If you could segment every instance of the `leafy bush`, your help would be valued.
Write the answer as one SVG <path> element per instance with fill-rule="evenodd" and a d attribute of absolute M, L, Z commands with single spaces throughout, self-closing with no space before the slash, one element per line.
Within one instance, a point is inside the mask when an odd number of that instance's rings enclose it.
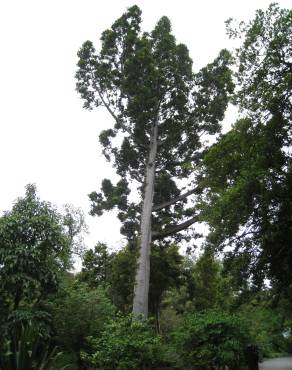
<path fill-rule="evenodd" d="M 249 302 L 242 304 L 238 311 L 248 325 L 251 334 L 258 346 L 261 356 L 266 358 L 273 357 L 278 353 L 284 354 L 288 351 L 287 344 L 287 336 L 282 336 L 286 328 L 290 328 L 286 324 L 284 315 L 280 306 L 276 307 L 271 307 L 272 301 L 270 297 L 270 293 L 262 291 L 261 293 L 257 293 Z M 289 307 L 289 312 L 291 312 L 291 308 Z"/>
<path fill-rule="evenodd" d="M 169 363 L 164 358 L 164 352 L 161 338 L 153 333 L 148 326 L 146 322 L 135 320 L 130 316 L 123 317 L 119 315 L 116 319 L 107 324 L 101 336 L 97 338 L 89 338 L 89 345 L 91 349 L 91 353 L 83 353 L 82 357 L 89 366 L 90 369 L 107 370 L 126 370 L 130 369 L 134 370 L 165 369 L 170 369 Z"/>
<path fill-rule="evenodd" d="M 103 288 L 91 289 L 85 284 L 79 283 L 75 285 L 74 280 L 66 283 L 59 295 L 52 304 L 53 325 L 58 345 L 62 346 L 66 351 L 75 352 L 78 356 L 81 348 L 85 346 L 85 338 L 89 336 L 95 336 L 100 335 L 104 325 L 114 314 L 114 308 L 107 297 Z"/>
<path fill-rule="evenodd" d="M 230 369 L 240 369 L 245 362 L 244 355 L 244 351 L 249 341 L 249 337 L 245 325 L 239 317 L 215 311 L 204 311 L 206 312 L 187 315 L 173 334 L 174 345 L 173 352 L 177 352 L 177 358 L 178 368 L 186 370 L 194 369 L 198 370 L 225 369 L 225 365 Z"/>

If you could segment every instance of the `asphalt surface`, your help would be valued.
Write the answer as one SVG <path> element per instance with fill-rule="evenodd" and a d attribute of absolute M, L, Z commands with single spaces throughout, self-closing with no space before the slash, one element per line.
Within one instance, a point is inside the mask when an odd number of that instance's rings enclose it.
<path fill-rule="evenodd" d="M 260 370 L 292 370 L 292 357 L 282 357 L 284 358 L 280 358 L 268 360 L 264 361 L 259 367 Z"/>

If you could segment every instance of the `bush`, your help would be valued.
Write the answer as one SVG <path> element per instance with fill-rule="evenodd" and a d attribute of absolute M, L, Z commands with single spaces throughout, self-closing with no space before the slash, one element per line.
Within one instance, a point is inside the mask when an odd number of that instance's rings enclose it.
<path fill-rule="evenodd" d="M 230 369 L 234 369 L 238 370 L 245 364 L 244 351 L 250 339 L 244 323 L 236 316 L 214 311 L 204 311 L 206 312 L 186 315 L 181 323 L 174 333 L 173 336 L 174 345 L 173 352 L 177 354 L 177 358 L 178 368 L 186 370 L 194 369 L 198 370 L 225 369 L 225 365 Z"/>
<path fill-rule="evenodd" d="M 115 309 L 110 302 L 102 288 L 91 289 L 85 284 L 80 283 L 76 284 L 72 283 L 66 285 L 61 293 L 53 303 L 52 316 L 53 314 L 53 324 L 57 342 L 63 348 L 67 351 L 76 353 L 78 357 L 80 350 L 84 347 L 86 337 L 91 336 L 98 336 L 103 329 L 104 325 L 114 314 Z"/>
<path fill-rule="evenodd" d="M 82 357 L 89 366 L 90 369 L 107 370 L 129 370 L 170 369 L 170 364 L 164 360 L 164 352 L 161 338 L 153 333 L 148 326 L 147 322 L 132 320 L 131 316 L 123 317 L 119 316 L 106 325 L 102 335 L 98 338 L 89 338 L 90 353 L 83 353 Z"/>
<path fill-rule="evenodd" d="M 285 329 L 284 319 L 280 309 L 271 308 L 267 298 L 263 297 L 263 293 L 257 296 L 249 302 L 240 307 L 240 311 L 242 316 L 248 324 L 250 331 L 258 346 L 261 356 L 266 358 L 275 357 L 275 354 L 280 353 L 284 354 L 288 350 L 287 345 L 287 339 L 283 336 L 283 332 Z"/>

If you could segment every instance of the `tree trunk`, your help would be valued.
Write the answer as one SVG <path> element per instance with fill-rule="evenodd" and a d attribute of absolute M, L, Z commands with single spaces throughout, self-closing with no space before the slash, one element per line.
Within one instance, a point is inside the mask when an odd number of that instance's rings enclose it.
<path fill-rule="evenodd" d="M 158 131 L 157 120 L 153 126 L 150 141 L 150 149 L 146 169 L 143 205 L 141 217 L 140 238 L 140 251 L 137 266 L 134 291 L 133 308 L 133 313 L 135 317 L 142 316 L 147 319 L 148 313 L 148 295 L 149 291 L 150 269 L 151 238 L 151 219 L 154 191 L 155 169 L 155 162 L 157 151 L 157 143 Z"/>

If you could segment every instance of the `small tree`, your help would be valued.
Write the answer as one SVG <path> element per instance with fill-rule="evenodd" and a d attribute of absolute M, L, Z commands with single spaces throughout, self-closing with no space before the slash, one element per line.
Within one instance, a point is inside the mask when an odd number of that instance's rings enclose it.
<path fill-rule="evenodd" d="M 82 267 L 81 271 L 78 276 L 78 280 L 86 282 L 90 287 L 105 286 L 111 282 L 111 278 L 112 262 L 115 254 L 110 254 L 106 245 L 102 243 L 97 243 L 94 248 L 86 251 L 83 256 L 82 263 Z"/>
<path fill-rule="evenodd" d="M 133 6 L 114 23 L 111 28 L 103 32 L 101 39 L 102 45 L 99 54 L 95 50 L 91 41 L 84 43 L 78 54 L 77 89 L 84 101 L 85 108 L 90 109 L 101 106 L 105 107 L 114 121 L 114 127 L 100 133 L 100 142 L 103 147 L 103 152 L 108 160 L 113 160 L 117 174 L 122 177 L 115 187 L 108 179 L 103 180 L 101 193 L 93 192 L 90 196 L 93 215 L 101 215 L 104 210 L 119 209 L 119 218 L 122 222 L 122 233 L 130 239 L 139 238 L 139 257 L 136 277 L 133 310 L 134 314 L 147 316 L 150 269 L 150 247 L 152 242 L 175 235 L 179 238 L 179 233 L 198 221 L 198 216 L 194 209 L 187 209 L 186 199 L 198 191 L 194 183 L 183 193 L 177 184 L 177 180 L 189 179 L 199 161 L 202 145 L 201 138 L 203 134 L 214 134 L 219 130 L 233 85 L 229 68 L 231 57 L 228 51 L 223 50 L 215 60 L 202 69 L 195 75 L 192 71 L 192 63 L 186 45 L 178 44 L 171 32 L 170 20 L 166 17 L 162 17 L 151 33 L 141 32 L 141 11 L 137 6 Z M 136 203 L 128 203 L 129 182 L 137 184 L 140 200 Z"/>
<path fill-rule="evenodd" d="M 70 245 L 62 224 L 62 217 L 54 208 L 51 204 L 40 200 L 36 193 L 36 188 L 33 184 L 26 187 L 26 193 L 24 197 L 17 200 L 13 206 L 11 211 L 6 212 L 0 219 L 0 291 L 1 297 L 0 306 L 0 310 L 7 313 L 1 316 L 1 320 L 6 321 L 9 314 L 18 310 L 32 307 L 51 293 L 55 292 L 58 284 L 57 279 L 58 272 L 67 268 L 70 264 Z M 21 318 L 23 315 L 17 315 Z"/>
<path fill-rule="evenodd" d="M 99 336 L 103 330 L 105 325 L 114 315 L 115 309 L 106 295 L 102 287 L 95 288 L 89 287 L 85 284 L 81 283 L 77 280 L 64 278 L 62 282 L 59 292 L 51 303 L 51 311 L 56 343 L 65 350 L 75 354 L 81 368 L 80 350 L 86 348 L 86 338 L 89 336 Z"/>

